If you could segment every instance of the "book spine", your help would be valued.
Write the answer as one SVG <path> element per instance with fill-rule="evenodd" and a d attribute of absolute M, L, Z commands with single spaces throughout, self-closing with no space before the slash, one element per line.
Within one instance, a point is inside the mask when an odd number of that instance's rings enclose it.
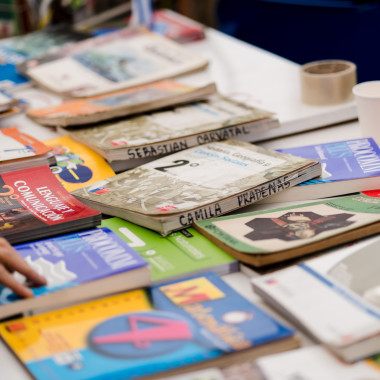
<path fill-rule="evenodd" d="M 151 158 L 152 160 L 165 155 L 170 154 L 193 147 L 209 143 L 231 139 L 250 142 L 253 141 L 257 133 L 264 130 L 277 127 L 278 123 L 278 119 L 266 119 L 244 124 L 231 126 L 176 139 L 172 139 L 165 142 L 161 142 L 150 144 L 146 146 L 139 146 L 122 149 L 116 149 L 105 151 L 91 145 L 91 148 L 95 150 L 110 162 L 117 160 L 135 160 L 143 158 Z M 69 134 L 74 139 L 76 139 L 75 134 Z M 79 141 L 85 144 L 87 142 Z"/>

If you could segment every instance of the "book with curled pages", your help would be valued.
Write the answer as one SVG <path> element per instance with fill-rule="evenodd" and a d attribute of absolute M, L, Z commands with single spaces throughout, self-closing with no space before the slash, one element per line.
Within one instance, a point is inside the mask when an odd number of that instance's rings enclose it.
<path fill-rule="evenodd" d="M 53 53 L 23 62 L 18 69 L 40 85 L 56 93 L 74 97 L 88 97 L 126 88 L 132 87 L 182 75 L 198 70 L 204 69 L 208 63 L 207 59 L 192 52 L 176 42 L 142 27 L 130 27 L 87 39 L 63 48 Z"/>
<path fill-rule="evenodd" d="M 174 106 L 183 103 L 203 99 L 216 91 L 216 86 L 213 82 L 202 86 L 190 86 L 168 79 L 161 81 L 127 89 L 92 97 L 67 101 L 61 104 L 42 108 L 28 110 L 26 113 L 29 117 L 41 124 L 45 125 L 62 127 L 80 125 L 95 123 L 114 118 L 127 116 L 138 113 L 151 111 L 157 109 L 170 106 Z"/>
<path fill-rule="evenodd" d="M 169 155 L 75 191 L 72 194 L 84 203 L 106 214 L 116 216 L 157 231 L 164 235 L 191 225 L 196 221 L 218 216 L 254 203 L 261 199 L 279 192 L 306 180 L 320 175 L 321 169 L 318 161 L 301 158 L 266 149 L 249 143 L 233 140 L 225 140 L 195 147 Z"/>
<path fill-rule="evenodd" d="M 252 141 L 258 132 L 271 128 L 276 128 L 279 124 L 277 119 L 273 113 L 268 111 L 241 103 L 219 94 L 213 94 L 203 100 L 179 106 L 169 109 L 157 111 L 124 119 L 88 127 L 61 128 L 61 132 L 67 134 L 75 140 L 91 148 L 112 163 L 118 161 L 125 170 L 168 154 L 192 147 L 210 142 L 231 139 L 246 141 Z"/>

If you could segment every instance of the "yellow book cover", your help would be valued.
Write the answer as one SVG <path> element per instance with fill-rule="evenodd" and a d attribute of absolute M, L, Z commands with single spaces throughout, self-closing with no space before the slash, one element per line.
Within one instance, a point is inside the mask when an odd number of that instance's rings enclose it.
<path fill-rule="evenodd" d="M 100 155 L 84 145 L 75 141 L 68 136 L 60 136 L 60 137 L 47 140 L 43 142 L 52 148 L 57 162 L 56 166 L 51 166 L 53 172 L 62 185 L 70 192 L 95 182 L 100 181 L 115 175 L 111 167 Z"/>

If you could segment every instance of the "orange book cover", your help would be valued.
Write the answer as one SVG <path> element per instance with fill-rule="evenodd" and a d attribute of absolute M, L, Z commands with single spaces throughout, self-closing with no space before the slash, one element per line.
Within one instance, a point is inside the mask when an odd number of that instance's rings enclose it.
<path fill-rule="evenodd" d="M 56 158 L 57 164 L 51 167 L 52 170 L 56 177 L 69 192 L 110 177 L 116 175 L 110 166 L 100 155 L 89 148 L 73 140 L 68 136 L 61 136 L 61 137 L 50 139 L 43 142 L 53 150 L 53 152 Z"/>

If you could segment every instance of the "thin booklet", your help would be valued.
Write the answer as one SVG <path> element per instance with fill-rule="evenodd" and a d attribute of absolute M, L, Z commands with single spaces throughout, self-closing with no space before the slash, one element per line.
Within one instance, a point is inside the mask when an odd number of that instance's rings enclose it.
<path fill-rule="evenodd" d="M 254 203 L 261 199 L 287 189 L 303 181 L 320 175 L 321 169 L 319 162 L 284 154 L 241 141 L 225 140 L 187 149 L 164 157 L 75 191 L 71 193 L 86 204 L 106 214 L 116 216 L 157 231 L 164 235 L 191 225 L 196 221 L 218 216 Z"/>
<path fill-rule="evenodd" d="M 292 259 L 374 234 L 380 233 L 380 197 L 357 194 L 298 205 L 241 214 L 225 216 L 195 223 L 195 228 L 211 240 L 240 261 L 259 267 Z"/>
<path fill-rule="evenodd" d="M 251 279 L 254 290 L 273 306 L 316 339 L 337 355 L 349 362 L 367 358 L 380 352 L 380 287 L 379 254 L 380 244 L 379 235 L 371 239 L 366 239 L 349 246 L 344 246 L 325 255 L 285 269 Z"/>
<path fill-rule="evenodd" d="M 28 110 L 26 114 L 31 118 L 39 123 L 44 125 L 64 127 L 96 123 L 118 117 L 122 117 L 138 113 L 150 111 L 164 107 L 173 106 L 183 103 L 203 99 L 216 91 L 216 85 L 212 83 L 197 87 L 187 85 L 168 79 L 128 89 L 116 91 L 111 93 L 82 99 L 77 99 L 60 104 L 42 108 Z"/>
<path fill-rule="evenodd" d="M 85 40 L 63 48 L 54 53 L 24 62 L 18 69 L 42 86 L 54 92 L 73 97 L 88 97 L 122 89 L 141 85 L 167 78 L 171 78 L 205 68 L 208 63 L 207 59 L 193 53 L 178 43 L 141 27 L 126 28 Z"/>

